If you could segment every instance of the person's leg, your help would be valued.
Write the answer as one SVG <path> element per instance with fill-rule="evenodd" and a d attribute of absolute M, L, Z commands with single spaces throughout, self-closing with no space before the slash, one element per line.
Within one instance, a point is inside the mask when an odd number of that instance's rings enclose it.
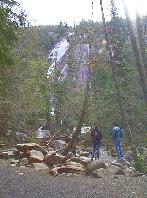
<path fill-rule="evenodd" d="M 118 142 L 115 142 L 115 147 L 117 155 L 118 160 L 120 160 L 120 156 L 119 149 Z"/>
<path fill-rule="evenodd" d="M 96 147 L 96 155 L 95 158 L 96 156 L 98 160 L 99 158 L 99 144 L 97 144 Z"/>
<path fill-rule="evenodd" d="M 119 151 L 119 155 L 122 160 L 123 157 L 123 153 L 121 143 L 121 141 L 119 141 L 118 146 Z"/>
<path fill-rule="evenodd" d="M 92 161 L 95 155 L 95 144 L 92 145 L 93 149 L 92 154 L 92 159 L 91 157 Z"/>

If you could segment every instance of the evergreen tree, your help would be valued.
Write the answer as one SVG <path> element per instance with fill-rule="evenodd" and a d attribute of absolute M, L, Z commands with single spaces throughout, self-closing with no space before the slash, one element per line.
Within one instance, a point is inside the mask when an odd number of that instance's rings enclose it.
<path fill-rule="evenodd" d="M 127 25 L 128 29 L 131 42 L 132 49 L 133 51 L 134 57 L 138 71 L 139 76 L 140 84 L 141 89 L 143 98 L 146 108 L 147 108 L 147 85 L 145 77 L 145 72 L 142 62 L 139 49 L 138 46 L 135 34 L 133 28 L 129 15 L 125 0 L 122 0 L 123 4 L 126 17 Z"/>
<path fill-rule="evenodd" d="M 17 30 L 19 26 L 24 26 L 26 21 L 26 17 L 24 13 L 20 8 L 18 3 L 14 0 L 1 0 L 0 3 L 0 67 L 3 67 L 7 65 L 11 65 L 9 64 L 12 63 L 12 57 L 11 50 L 13 45 L 16 40 L 16 30 Z M 16 9 L 16 7 L 18 7 L 17 9 L 21 11 L 19 12 L 14 11 L 14 7 Z"/>

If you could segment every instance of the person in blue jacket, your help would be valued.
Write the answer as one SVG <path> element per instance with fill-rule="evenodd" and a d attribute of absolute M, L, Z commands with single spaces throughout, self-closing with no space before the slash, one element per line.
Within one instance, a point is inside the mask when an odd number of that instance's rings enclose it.
<path fill-rule="evenodd" d="M 93 147 L 92 155 L 91 159 L 92 161 L 95 156 L 95 159 L 99 159 L 99 150 L 101 145 L 102 135 L 102 134 L 99 127 L 98 126 L 97 124 L 95 127 L 95 128 L 92 129 L 91 134 L 92 147 Z"/>
<path fill-rule="evenodd" d="M 123 133 L 121 128 L 119 127 L 117 123 L 114 123 L 112 131 L 112 134 L 115 147 L 117 155 L 118 161 L 122 160 L 123 158 L 122 143 L 122 137 Z"/>

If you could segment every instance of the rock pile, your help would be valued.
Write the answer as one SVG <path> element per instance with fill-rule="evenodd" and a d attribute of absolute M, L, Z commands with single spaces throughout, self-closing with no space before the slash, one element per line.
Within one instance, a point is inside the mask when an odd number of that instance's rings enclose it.
<path fill-rule="evenodd" d="M 133 167 L 128 167 L 128 163 L 124 161 L 118 164 L 111 155 L 110 157 L 105 150 L 101 149 L 101 156 L 100 160 L 91 161 L 89 154 L 90 149 L 85 149 L 81 146 L 77 146 L 76 154 L 71 152 L 69 152 L 67 156 L 63 156 L 62 152 L 67 144 L 71 140 L 66 135 L 66 142 L 63 135 L 61 140 L 59 134 L 57 139 L 52 139 L 42 146 L 40 144 L 32 143 L 17 144 L 11 151 L 1 150 L 0 153 L 0 158 L 11 159 L 11 166 L 26 167 L 31 167 L 38 171 L 42 170 L 47 170 L 50 175 L 56 176 L 64 173 L 83 174 L 92 175 L 99 178 L 106 177 L 117 177 L 118 175 L 135 176 L 138 174 Z"/>

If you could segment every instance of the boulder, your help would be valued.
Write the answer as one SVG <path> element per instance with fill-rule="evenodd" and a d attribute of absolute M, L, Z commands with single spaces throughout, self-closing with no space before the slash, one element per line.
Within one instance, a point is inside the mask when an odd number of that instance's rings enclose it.
<path fill-rule="evenodd" d="M 86 165 L 90 163 L 91 161 L 91 159 L 87 157 L 75 157 L 71 158 L 71 161 L 83 164 L 84 165 Z"/>
<path fill-rule="evenodd" d="M 8 152 L 6 151 L 2 151 L 0 155 L 0 157 L 4 159 L 8 159 Z"/>
<path fill-rule="evenodd" d="M 126 155 L 125 156 L 125 160 L 131 165 L 133 162 L 133 156 L 131 151 L 127 151 Z"/>
<path fill-rule="evenodd" d="M 118 168 L 116 172 L 115 171 L 115 175 L 125 175 L 125 173 L 124 169 Z"/>
<path fill-rule="evenodd" d="M 106 168 L 107 167 L 105 163 L 101 161 L 97 160 L 93 161 L 92 162 L 88 164 L 86 168 L 87 172 L 93 172 L 95 170 L 102 168 Z"/>
<path fill-rule="evenodd" d="M 110 164 L 116 167 L 122 168 L 123 169 L 124 168 L 124 164 L 119 163 L 115 162 L 114 162 Z"/>
<path fill-rule="evenodd" d="M 99 168 L 101 169 L 98 169 L 92 172 L 93 175 L 99 177 L 97 178 L 101 178 L 111 175 L 110 171 L 109 170 L 104 168 Z"/>
<path fill-rule="evenodd" d="M 62 140 L 66 142 L 67 143 L 69 143 L 71 139 L 72 138 L 65 134 L 60 135 L 62 134 L 56 134 L 55 138 L 53 139 L 58 140 Z"/>
<path fill-rule="evenodd" d="M 125 173 L 124 169 L 113 165 L 111 165 L 108 169 L 110 173 L 117 175 L 124 175 Z"/>
<path fill-rule="evenodd" d="M 115 172 L 120 168 L 118 167 L 113 165 L 109 165 L 111 166 L 107 169 L 113 174 L 117 173 Z"/>
<path fill-rule="evenodd" d="M 50 147 L 47 148 L 48 152 L 55 152 L 55 149 Z"/>
<path fill-rule="evenodd" d="M 0 148 L 6 148 L 6 144 L 2 143 L 0 144 Z"/>
<path fill-rule="evenodd" d="M 49 154 L 45 155 L 43 160 L 44 162 L 45 163 L 49 165 L 51 165 L 62 164 L 65 159 L 65 156 L 54 153 L 47 153 Z"/>
<path fill-rule="evenodd" d="M 147 166 L 145 166 L 144 168 L 144 172 L 147 176 Z"/>
<path fill-rule="evenodd" d="M 22 158 L 21 160 L 20 158 L 18 165 L 21 166 L 27 166 L 29 162 L 27 158 Z"/>
<path fill-rule="evenodd" d="M 30 163 L 34 163 L 43 162 L 43 157 L 44 159 L 43 153 L 40 151 L 35 150 L 31 150 L 30 152 L 29 161 Z"/>
<path fill-rule="evenodd" d="M 48 170 L 50 168 L 44 163 L 33 163 L 33 165 L 34 169 L 38 171 L 43 170 Z"/>
<path fill-rule="evenodd" d="M 67 159 L 71 159 L 76 158 L 74 154 L 72 152 L 68 152 L 68 154 L 66 156 Z M 72 159 L 72 161 L 73 161 L 73 160 Z"/>
<path fill-rule="evenodd" d="M 142 178 L 143 178 L 146 183 L 147 181 L 147 175 L 143 175 Z"/>
<path fill-rule="evenodd" d="M 16 149 L 14 152 L 13 150 L 14 156 L 15 159 L 20 159 L 26 157 L 30 156 L 29 155 L 27 152 L 25 156 L 24 153 Z"/>
<path fill-rule="evenodd" d="M 87 164 L 91 163 L 91 159 L 87 157 L 83 157 L 85 156 L 81 157 L 80 158 L 81 162 L 80 163 L 84 165 L 89 165 Z"/>
<path fill-rule="evenodd" d="M 142 154 L 145 156 L 147 156 L 147 148 L 146 147 L 142 147 Z"/>
<path fill-rule="evenodd" d="M 140 177 L 144 175 L 145 174 L 138 171 L 135 171 L 134 174 L 130 175 L 133 177 Z"/>
<path fill-rule="evenodd" d="M 54 140 L 50 142 L 49 146 L 55 148 L 55 149 L 63 147 L 65 147 L 66 143 L 65 141 L 61 140 Z"/>
<path fill-rule="evenodd" d="M 89 152 L 85 151 L 80 151 L 79 155 L 82 156 L 88 157 L 89 156 Z"/>
<path fill-rule="evenodd" d="M 44 154 L 42 155 L 46 155 L 48 152 L 46 149 L 42 148 L 39 144 L 33 143 L 27 143 L 23 144 L 17 144 L 16 146 L 17 150 L 18 150 L 25 153 L 28 151 L 34 150 L 39 151 L 40 151 Z"/>
<path fill-rule="evenodd" d="M 14 152 L 12 151 L 8 151 L 8 158 L 14 158 Z"/>
<path fill-rule="evenodd" d="M 76 171 L 78 171 L 85 172 L 86 170 L 85 166 L 83 164 L 75 162 L 70 161 L 66 163 L 65 162 L 66 167 L 71 168 Z"/>
<path fill-rule="evenodd" d="M 17 164 L 10 164 L 11 167 L 16 167 Z"/>
<path fill-rule="evenodd" d="M 85 168 L 82 164 L 74 162 L 68 162 L 68 163 L 59 167 L 56 167 L 51 170 L 50 173 L 55 176 L 59 174 L 66 173 L 85 173 L 86 169 Z"/>
<path fill-rule="evenodd" d="M 130 167 L 128 168 L 127 168 L 124 170 L 126 175 L 134 175 L 136 171 L 134 167 Z"/>
<path fill-rule="evenodd" d="M 10 162 L 12 164 L 18 164 L 19 162 L 19 160 L 12 159 Z"/>
<path fill-rule="evenodd" d="M 14 156 L 13 151 L 2 151 L 0 155 L 1 158 L 6 159 L 13 158 Z"/>

